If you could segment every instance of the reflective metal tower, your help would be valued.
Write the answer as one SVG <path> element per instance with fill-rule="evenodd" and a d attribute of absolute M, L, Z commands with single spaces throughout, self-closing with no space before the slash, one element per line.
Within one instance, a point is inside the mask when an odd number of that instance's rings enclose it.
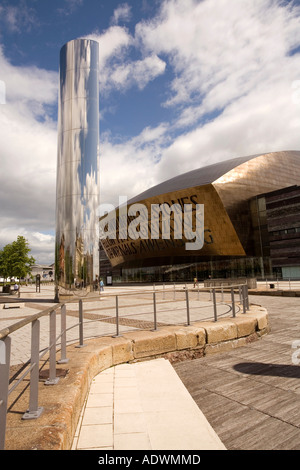
<path fill-rule="evenodd" d="M 56 213 L 55 276 L 57 287 L 65 289 L 85 289 L 89 290 L 99 275 L 99 239 L 97 215 L 97 209 L 99 205 L 99 52 L 98 42 L 86 39 L 77 39 L 69 42 L 63 46 L 60 52 L 60 87 L 58 105 L 58 143 L 57 166 Z"/>

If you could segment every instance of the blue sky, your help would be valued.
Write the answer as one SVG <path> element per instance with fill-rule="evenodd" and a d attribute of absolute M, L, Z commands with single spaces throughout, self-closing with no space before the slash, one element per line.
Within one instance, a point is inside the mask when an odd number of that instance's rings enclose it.
<path fill-rule="evenodd" d="M 53 263 L 57 135 L 57 107 L 59 50 L 67 41 L 80 37 L 88 37 L 100 42 L 100 126 L 101 202 L 117 204 L 119 195 L 131 197 L 159 182 L 186 171 L 233 157 L 284 150 L 300 150 L 300 1 L 260 0 L 140 0 L 123 2 L 115 0 L 0 0 L 0 247 L 16 238 L 19 233 L 26 236 L 38 263 Z"/>

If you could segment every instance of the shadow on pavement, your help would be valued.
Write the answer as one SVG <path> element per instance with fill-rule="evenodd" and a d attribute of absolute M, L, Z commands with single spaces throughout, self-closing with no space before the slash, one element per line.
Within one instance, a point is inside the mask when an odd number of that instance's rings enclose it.
<path fill-rule="evenodd" d="M 282 364 L 271 364 L 256 362 L 247 362 L 241 363 L 234 365 L 234 370 L 244 374 L 266 376 L 273 376 L 291 378 L 300 378 L 300 366 L 296 365 Z"/>

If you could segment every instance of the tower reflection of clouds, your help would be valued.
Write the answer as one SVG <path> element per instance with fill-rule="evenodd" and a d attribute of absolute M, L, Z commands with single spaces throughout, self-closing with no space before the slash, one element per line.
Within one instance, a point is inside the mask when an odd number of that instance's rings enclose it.
<path fill-rule="evenodd" d="M 67 288 L 75 286 L 90 287 L 99 273 L 97 210 L 99 203 L 99 106 L 98 69 L 99 45 L 95 40 L 77 39 L 66 43 L 62 48 L 60 54 L 60 90 L 58 108 L 58 143 L 57 166 L 56 219 L 56 280 L 58 285 Z"/>

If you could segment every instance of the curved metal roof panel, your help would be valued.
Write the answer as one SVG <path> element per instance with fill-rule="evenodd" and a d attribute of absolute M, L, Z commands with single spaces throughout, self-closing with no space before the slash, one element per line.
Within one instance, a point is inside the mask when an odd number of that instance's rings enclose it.
<path fill-rule="evenodd" d="M 243 157 L 238 157 L 233 159 L 227 160 L 193 170 L 177 176 L 163 182 L 141 193 L 128 201 L 128 204 L 132 204 L 139 201 L 162 194 L 187 188 L 196 186 L 200 186 L 212 183 L 219 178 L 234 168 L 256 157 L 257 157 L 261 154 Z"/>

